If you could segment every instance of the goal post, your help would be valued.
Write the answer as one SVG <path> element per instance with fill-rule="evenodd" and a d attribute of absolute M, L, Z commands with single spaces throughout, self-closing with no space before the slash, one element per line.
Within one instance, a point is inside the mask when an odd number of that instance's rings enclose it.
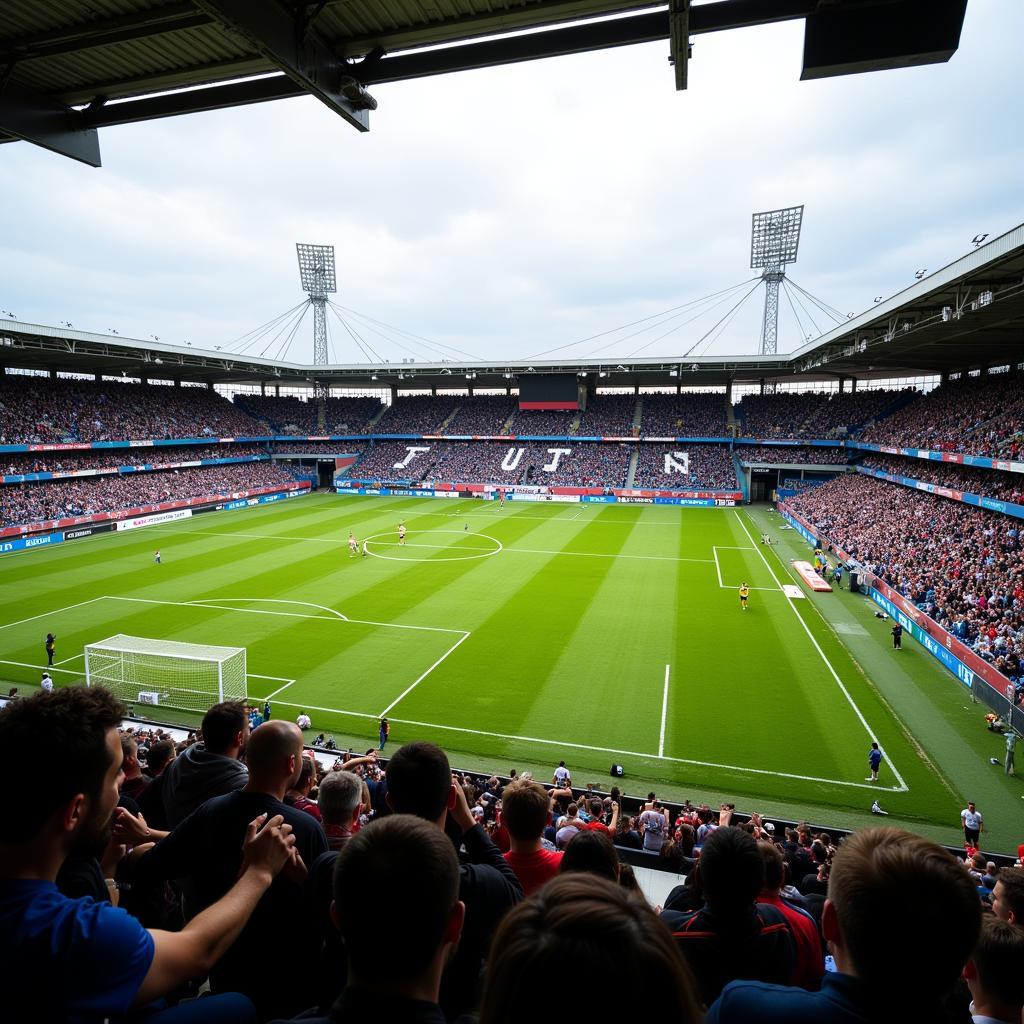
<path fill-rule="evenodd" d="M 103 686 L 127 703 L 165 706 L 184 710 L 204 712 L 212 705 L 227 700 L 245 700 L 247 692 L 246 649 L 162 640 L 120 634 L 84 647 L 86 686 Z"/>

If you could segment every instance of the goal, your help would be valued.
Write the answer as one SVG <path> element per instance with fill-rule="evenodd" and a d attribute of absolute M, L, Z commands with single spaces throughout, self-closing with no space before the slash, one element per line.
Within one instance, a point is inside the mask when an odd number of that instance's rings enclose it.
<path fill-rule="evenodd" d="M 131 704 L 157 705 L 186 710 L 204 712 L 213 704 L 232 699 L 245 700 L 247 693 L 246 652 L 244 648 L 226 647 L 161 640 L 120 634 L 84 647 L 86 686 L 104 686 L 121 699 Z"/>

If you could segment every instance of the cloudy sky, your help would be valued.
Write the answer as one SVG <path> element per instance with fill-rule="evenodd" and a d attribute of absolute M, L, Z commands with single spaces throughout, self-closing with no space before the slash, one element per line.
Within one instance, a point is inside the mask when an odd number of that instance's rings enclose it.
<path fill-rule="evenodd" d="M 666 42 L 379 87 L 369 134 L 359 134 L 309 98 L 102 130 L 103 169 L 94 170 L 22 143 L 0 147 L 0 307 L 38 324 L 70 321 L 78 328 L 224 347 L 302 301 L 293 243 L 299 240 L 336 246 L 341 306 L 480 358 L 527 358 L 563 345 L 562 354 L 680 355 L 696 345 L 713 354 L 756 352 L 763 296 L 757 291 L 719 333 L 707 334 L 744 291 L 694 320 L 685 315 L 642 333 L 617 328 L 749 280 L 750 213 L 805 203 L 803 234 L 792 280 L 845 315 L 909 285 L 917 268 L 937 269 L 970 249 L 975 234 L 995 236 L 1024 221 L 1024 143 L 1015 106 L 1024 91 L 1024 66 L 1016 53 L 1024 33 L 1024 5 L 1018 0 L 971 0 L 960 49 L 947 65 L 800 83 L 802 22 L 700 36 L 695 40 L 688 91 L 675 93 Z M 438 353 L 389 329 L 377 335 L 349 313 L 345 320 L 384 358 Z M 800 325 L 783 298 L 778 348 L 789 351 L 815 330 L 802 313 Z M 340 362 L 366 361 L 340 323 L 331 317 L 332 355 Z M 287 357 L 304 361 L 312 356 L 309 316 L 297 331 Z M 816 310 L 817 328 L 831 323 Z"/>

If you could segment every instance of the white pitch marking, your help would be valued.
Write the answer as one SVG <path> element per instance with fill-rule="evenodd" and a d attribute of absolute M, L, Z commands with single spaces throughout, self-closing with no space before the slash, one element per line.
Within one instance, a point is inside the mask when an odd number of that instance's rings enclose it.
<path fill-rule="evenodd" d="M 666 663 L 665 670 L 662 710 L 658 757 L 664 757 L 664 752 L 665 736 L 668 700 L 670 676 L 670 665 Z"/>
<path fill-rule="evenodd" d="M 263 701 L 269 701 L 277 695 L 287 689 L 295 683 L 295 680 L 291 680 L 284 685 L 265 697 Z"/>
<path fill-rule="evenodd" d="M 713 547 L 714 562 L 718 579 L 719 587 L 724 589 L 720 566 L 717 555 L 717 547 Z"/>
<path fill-rule="evenodd" d="M 410 693 L 436 668 L 464 642 L 471 635 L 468 631 L 432 665 L 380 713 L 381 718 L 385 717 L 392 708 L 394 707 Z"/>
<path fill-rule="evenodd" d="M 866 731 L 871 741 L 879 742 L 876 736 L 849 692 L 824 653 L 791 598 L 787 597 L 787 602 L 820 656 L 825 665 Z M 894 775 L 900 784 L 897 791 L 907 791 L 908 787 L 892 761 L 879 744 Z M 763 553 L 754 546 L 779 589 L 784 593 L 783 587 Z M 736 515 L 741 527 L 753 544 L 753 538 L 747 529 L 738 511 Z"/>
<path fill-rule="evenodd" d="M 49 616 L 54 616 L 69 610 L 91 604 L 103 599 L 103 597 L 98 597 L 41 613 L 13 622 L 0 625 L 0 629 L 4 629 Z"/>

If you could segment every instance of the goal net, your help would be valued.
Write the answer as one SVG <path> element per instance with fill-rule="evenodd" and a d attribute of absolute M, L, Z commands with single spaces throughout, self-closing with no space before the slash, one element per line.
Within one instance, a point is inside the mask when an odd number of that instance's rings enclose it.
<path fill-rule="evenodd" d="M 104 687 L 129 704 L 158 705 L 193 711 L 204 712 L 213 704 L 232 699 L 245 700 L 247 693 L 246 652 L 244 648 L 226 647 L 160 640 L 120 634 L 84 647 L 86 685 Z"/>

